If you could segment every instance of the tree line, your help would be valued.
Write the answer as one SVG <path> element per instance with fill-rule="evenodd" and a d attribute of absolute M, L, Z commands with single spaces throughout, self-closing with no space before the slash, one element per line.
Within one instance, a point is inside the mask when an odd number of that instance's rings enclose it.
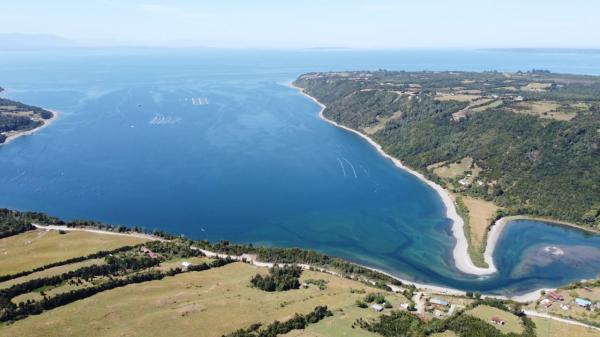
<path fill-rule="evenodd" d="M 329 316 L 333 316 L 333 313 L 325 306 L 318 306 L 311 312 L 304 315 L 296 313 L 294 317 L 284 322 L 276 321 L 261 329 L 262 325 L 259 323 L 253 325 L 246 329 L 241 329 L 229 334 L 224 335 L 221 337 L 275 337 L 279 335 L 283 335 L 293 330 L 298 330 L 305 329 L 307 325 L 316 323 Z"/>
<path fill-rule="evenodd" d="M 275 266 L 269 269 L 269 275 L 263 276 L 257 273 L 251 280 L 250 282 L 252 286 L 267 292 L 280 291 L 285 291 L 293 289 L 298 289 L 300 286 L 299 278 L 303 270 L 298 266 L 286 265 L 282 267 Z"/>
<path fill-rule="evenodd" d="M 22 319 L 30 315 L 35 315 L 94 295 L 98 293 L 132 284 L 157 280 L 187 272 L 195 272 L 202 271 L 223 266 L 233 262 L 231 259 L 217 259 L 211 262 L 193 265 L 188 268 L 185 271 L 180 268 L 173 268 L 164 272 L 157 270 L 151 270 L 146 272 L 129 274 L 120 278 L 109 278 L 103 282 L 92 286 L 74 290 L 49 297 L 45 297 L 38 301 L 29 300 L 25 302 L 21 302 L 17 305 L 11 302 L 11 296 L 15 294 L 31 291 L 43 286 L 60 284 L 59 281 L 63 281 L 69 277 L 64 275 L 36 280 L 32 280 L 21 285 L 16 285 L 8 289 L 0 292 L 0 322 L 12 321 Z M 100 276 L 110 276 L 114 269 L 110 267 L 108 268 L 100 268 L 103 266 L 91 266 L 94 268 L 89 268 L 85 270 L 81 269 L 69 275 L 82 275 L 82 277 Z M 133 268 L 141 268 L 139 269 L 132 269 L 129 271 L 142 270 L 144 265 L 148 266 L 152 264 L 151 262 L 139 264 L 140 260 L 136 262 L 130 261 L 129 266 Z"/>

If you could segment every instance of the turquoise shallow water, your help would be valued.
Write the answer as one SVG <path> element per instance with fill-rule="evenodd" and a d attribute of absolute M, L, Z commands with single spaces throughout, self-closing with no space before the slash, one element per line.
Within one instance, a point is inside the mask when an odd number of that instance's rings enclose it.
<path fill-rule="evenodd" d="M 508 53 L 473 51 L 313 52 L 128 49 L 100 49 L 35 53 L 7 53 L 0 56 L 0 85 L 8 89 L 7 97 L 61 111 L 61 118 L 51 127 L 0 148 L 0 206 L 26 210 L 39 210 L 68 219 L 81 218 L 161 229 L 195 238 L 311 248 L 359 262 L 417 281 L 505 294 L 511 294 L 595 276 L 600 270 L 600 237 L 535 221 L 516 221 L 509 224 L 498 244 L 495 259 L 501 273 L 483 279 L 457 272 L 450 255 L 454 242 L 444 207 L 435 192 L 411 175 L 396 168 L 359 137 L 324 122 L 317 117 L 318 106 L 284 85 L 306 71 L 363 69 L 448 70 L 512 70 L 542 68 L 564 72 L 599 73 L 600 55 Z M 550 245 L 560 247 L 566 254 L 557 257 L 543 250 Z"/>

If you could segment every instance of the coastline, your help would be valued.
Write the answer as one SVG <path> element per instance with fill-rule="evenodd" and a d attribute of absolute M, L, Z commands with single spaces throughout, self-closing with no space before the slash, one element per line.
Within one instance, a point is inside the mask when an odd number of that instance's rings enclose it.
<path fill-rule="evenodd" d="M 309 95 L 302 89 L 290 82 L 289 87 L 297 90 L 304 96 L 320 106 L 319 117 L 325 121 L 335 126 L 351 132 L 363 138 L 370 144 L 384 157 L 392 161 L 397 167 L 410 173 L 435 190 L 440 197 L 446 208 L 446 216 L 453 221 L 451 229 L 456 242 L 453 252 L 453 256 L 457 269 L 464 273 L 481 276 L 496 273 L 497 269 L 493 261 L 493 254 L 497 241 L 504 226 L 493 226 L 488 236 L 484 260 L 488 264 L 488 268 L 481 268 L 476 266 L 472 261 L 468 252 L 468 242 L 464 230 L 464 221 L 458 214 L 449 192 L 437 184 L 429 180 L 420 173 L 405 166 L 397 159 L 383 151 L 382 146 L 366 135 L 358 131 L 339 124 L 334 121 L 328 119 L 322 114 L 326 106 L 313 97 Z M 498 232 L 492 235 L 492 230 Z"/>
<path fill-rule="evenodd" d="M 54 115 L 50 118 L 45 120 L 42 120 L 43 124 L 38 127 L 35 128 L 30 130 L 19 132 L 18 132 L 7 137 L 3 143 L 0 143 L 0 146 L 6 145 L 10 143 L 16 139 L 20 137 L 30 135 L 42 129 L 47 127 L 56 121 L 60 115 L 57 111 L 48 109 L 43 109 L 50 112 Z"/>
<path fill-rule="evenodd" d="M 70 231 L 80 231 L 117 236 L 130 236 L 149 240 L 170 241 L 167 239 L 149 234 L 138 233 L 130 231 L 125 233 L 108 231 L 101 229 L 60 226 L 56 225 L 42 225 L 34 223 L 31 224 L 39 230 Z M 442 286 L 420 283 L 400 278 L 382 270 L 360 264 L 354 263 L 356 265 L 373 271 L 390 277 L 399 281 L 406 285 L 414 285 L 416 288 L 434 293 L 443 295 L 462 296 L 466 296 L 466 291 L 456 289 Z M 222 253 L 218 253 L 202 249 L 192 246 L 191 249 L 198 249 L 208 256 L 217 256 L 223 258 L 228 257 L 240 261 L 246 260 L 258 267 L 271 268 L 275 264 L 271 262 L 263 262 L 256 260 L 256 256 L 244 254 L 238 256 Z M 540 291 L 544 290 L 547 291 L 557 290 L 553 288 L 542 288 L 523 294 L 509 297 L 500 295 L 482 294 L 483 298 L 493 298 L 506 300 L 508 299 L 524 303 L 537 300 L 540 296 Z M 310 269 L 312 266 L 320 271 L 339 276 L 337 272 L 306 264 L 298 264 L 304 269 Z M 393 288 L 393 285 L 387 285 Z"/>
<path fill-rule="evenodd" d="M 575 224 L 559 220 L 550 219 L 525 215 L 515 215 L 513 216 L 509 216 L 503 217 L 495 221 L 488 231 L 486 246 L 484 253 L 484 261 L 489 264 L 493 261 L 493 255 L 498 241 L 505 227 L 510 221 L 519 220 L 528 220 L 541 222 L 545 222 L 550 224 L 572 228 L 594 234 L 598 234 L 598 231 Z M 555 290 L 553 289 L 539 289 L 542 290 Z"/>

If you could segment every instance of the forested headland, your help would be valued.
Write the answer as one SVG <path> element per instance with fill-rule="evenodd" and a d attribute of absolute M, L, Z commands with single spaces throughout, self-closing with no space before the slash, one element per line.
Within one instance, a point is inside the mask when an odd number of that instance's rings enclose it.
<path fill-rule="evenodd" d="M 8 99 L 0 98 L 0 144 L 4 143 L 9 136 L 25 131 L 32 130 L 41 126 L 46 122 L 44 121 L 53 117 L 53 113 L 38 107 L 28 105 Z M 0 94 L 5 90 L 0 87 Z"/>
<path fill-rule="evenodd" d="M 300 76 L 294 84 L 327 106 L 323 113 L 326 118 L 366 134 L 380 144 L 386 152 L 454 193 L 492 202 L 501 208 L 494 218 L 519 214 L 546 217 L 570 222 L 596 229 L 600 228 L 600 78 L 592 76 L 556 74 L 543 70 L 512 73 L 490 72 L 400 72 L 380 70 L 356 72 L 311 73 Z"/>

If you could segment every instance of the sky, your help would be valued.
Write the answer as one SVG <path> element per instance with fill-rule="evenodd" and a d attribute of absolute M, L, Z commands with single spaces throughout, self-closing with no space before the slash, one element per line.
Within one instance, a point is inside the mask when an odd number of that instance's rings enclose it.
<path fill-rule="evenodd" d="M 336 47 L 369 49 L 408 48 L 532 48 L 541 47 L 564 48 L 600 48 L 600 1 L 592 0 L 424 0 L 370 1 L 348 0 L 210 0 L 170 0 L 0 0 L 2 15 L 1 33 L 54 34 L 88 45 L 124 45 L 197 46 L 239 48 L 314 48 Z"/>

